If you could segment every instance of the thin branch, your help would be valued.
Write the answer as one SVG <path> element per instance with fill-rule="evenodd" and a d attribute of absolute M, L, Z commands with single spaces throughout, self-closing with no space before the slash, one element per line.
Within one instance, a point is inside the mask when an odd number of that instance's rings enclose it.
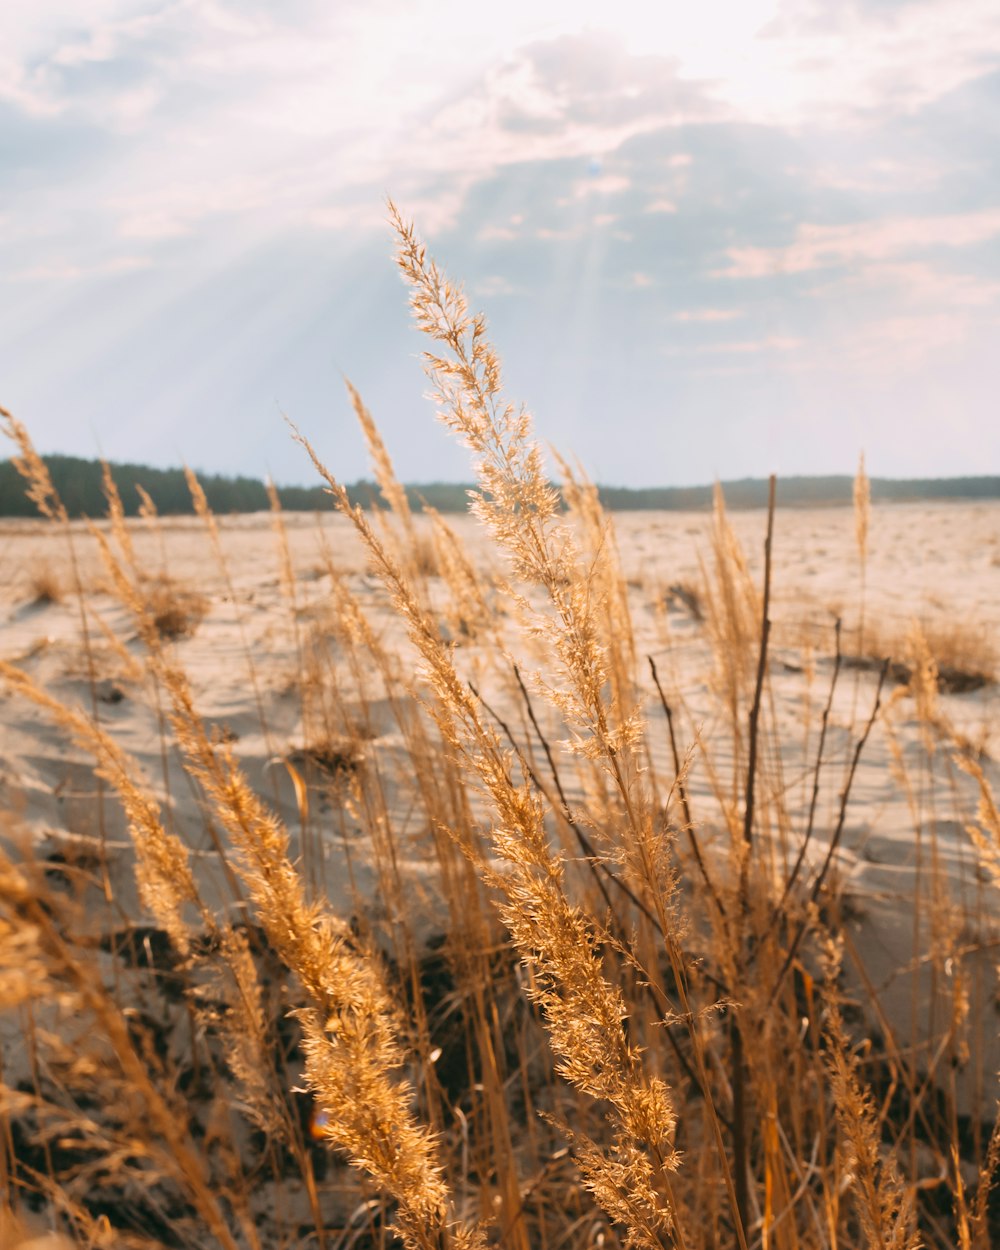
<path fill-rule="evenodd" d="M 881 696 L 890 663 L 888 658 L 883 661 L 872 711 L 861 737 L 856 746 L 841 799 L 838 820 L 823 863 L 810 892 L 809 899 L 810 905 L 815 903 L 823 886 L 842 836 L 850 793 L 859 761 L 881 706 Z M 769 997 L 769 1004 L 773 1004 L 784 980 L 793 962 L 809 922 L 808 913 L 800 923 Z"/>
<path fill-rule="evenodd" d="M 719 894 L 708 872 L 694 828 L 686 787 L 683 778 L 674 725 L 672 709 L 666 698 L 659 679 L 656 665 L 652 656 L 647 656 L 653 680 L 666 716 L 679 799 L 681 804 L 684 820 L 684 826 L 696 863 L 710 895 L 721 917 L 726 919 L 726 911 Z"/>
<path fill-rule="evenodd" d="M 834 666 L 827 701 L 823 712 L 814 773 L 813 786 L 806 828 L 795 864 L 786 882 L 781 898 L 775 908 L 763 937 L 751 955 L 751 964 L 765 937 L 771 933 L 782 915 L 788 899 L 801 871 L 814 830 L 815 813 L 817 808 L 824 748 L 836 685 L 841 666 L 841 620 L 838 616 L 835 625 L 835 649 Z"/>
<path fill-rule="evenodd" d="M 610 868 L 573 817 L 550 746 L 539 724 L 528 692 L 518 667 L 515 663 L 512 668 L 520 689 L 527 713 L 547 760 L 561 805 L 561 813 L 576 837 L 585 855 L 589 857 L 644 915 L 662 935 L 662 929 L 657 918 L 650 908 L 643 902 L 627 883 L 613 873 Z"/>
<path fill-rule="evenodd" d="M 535 720 L 533 711 L 528 711 L 553 770 L 554 779 L 562 805 L 562 816 L 576 836 L 608 909 L 610 934 L 622 950 L 626 949 L 625 938 L 617 921 L 612 902 L 599 872 L 603 872 L 643 913 L 658 932 L 662 933 L 658 919 L 631 890 L 628 885 L 613 873 L 573 818 L 565 798 L 549 747 Z M 644 979 L 638 983 L 648 994 L 663 1020 L 665 1035 L 679 1063 L 690 1080 L 697 1084 L 698 1077 L 674 1036 L 667 1014 L 678 1015 L 666 992 L 649 971 L 635 964 Z M 555 806 L 544 786 L 526 759 L 507 724 L 483 697 L 471 681 L 470 688 L 475 696 L 501 729 L 516 753 L 522 769 L 554 810 Z M 726 988 L 706 971 L 705 976 L 716 985 L 722 994 Z M 728 1120 L 722 1119 L 726 1127 L 730 1127 Z"/>
<path fill-rule="evenodd" d="M 502 730 L 517 755 L 520 764 L 525 773 L 554 810 L 558 810 L 577 840 L 586 862 L 590 867 L 609 911 L 613 912 L 613 904 L 601 877 L 600 872 L 627 897 L 659 931 L 660 926 L 655 915 L 622 879 L 615 875 L 573 816 L 552 757 L 551 751 L 534 718 L 533 712 L 529 712 L 551 767 L 559 799 L 559 807 L 553 802 L 544 785 L 524 756 L 509 726 L 490 705 L 473 683 L 469 682 L 470 689 L 484 708 Z"/>
<path fill-rule="evenodd" d="M 768 513 L 765 546 L 765 565 L 762 612 L 761 641 L 753 703 L 751 709 L 749 725 L 749 750 L 743 835 L 744 841 L 748 846 L 752 844 L 759 717 L 767 665 L 767 653 L 771 625 L 769 614 L 772 556 L 772 542 L 776 495 L 776 476 L 772 474 L 769 481 Z"/>
<path fill-rule="evenodd" d="M 760 647 L 753 700 L 749 721 L 749 742 L 743 834 L 744 852 L 741 863 L 739 896 L 742 920 L 746 922 L 749 909 L 749 874 L 750 852 L 752 845 L 760 711 L 767 668 L 767 656 L 771 625 L 769 617 L 773 529 L 776 494 L 776 476 L 772 474 L 769 480 L 768 512 L 765 545 L 765 560 Z M 731 1058 L 733 1101 L 733 1167 L 737 1209 L 744 1230 L 750 1227 L 750 1136 L 746 1121 L 747 1114 L 745 1050 L 742 1023 L 738 1012 L 733 1012 L 730 1024 Z M 741 936 L 741 948 L 737 955 L 739 965 L 744 964 L 743 940 Z"/>

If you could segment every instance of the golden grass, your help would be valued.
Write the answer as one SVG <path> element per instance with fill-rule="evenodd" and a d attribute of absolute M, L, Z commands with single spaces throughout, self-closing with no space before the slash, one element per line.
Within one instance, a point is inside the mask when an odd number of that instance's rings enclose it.
<path fill-rule="evenodd" d="M 174 641 L 192 636 L 206 613 L 208 604 L 204 596 L 198 592 L 182 587 L 167 576 L 158 576 L 150 581 L 144 592 L 148 610 L 157 633 L 164 639 Z"/>
<path fill-rule="evenodd" d="M 847 631 L 845 643 L 846 662 L 853 667 L 877 669 L 885 659 L 890 660 L 890 676 L 900 683 L 909 683 L 926 650 L 936 669 L 934 680 L 940 689 L 949 693 L 967 693 L 997 682 L 1000 666 L 996 640 L 988 629 L 975 623 L 952 618 L 944 622 L 933 620 L 912 620 L 906 626 L 888 625 L 870 619 L 857 629 Z"/>
<path fill-rule="evenodd" d="M 133 529 L 107 472 L 108 528 L 89 528 L 119 608 L 124 607 L 160 728 L 164 776 L 179 769 L 198 796 L 202 827 L 191 828 L 94 712 L 68 705 L 22 668 L 0 663 L 7 698 L 31 701 L 115 794 L 125 813 L 140 911 L 129 913 L 104 842 L 92 867 L 84 856 L 37 864 L 12 831 L 0 865 L 0 1019 L 14 1044 L 0 1078 L 1 1228 L 12 1246 L 34 1220 L 85 1247 L 196 1245 L 259 1250 L 404 1246 L 426 1250 L 478 1247 L 825 1250 L 993 1245 L 1000 1230 L 989 1192 L 1000 1153 L 994 1073 L 983 1074 L 979 1109 L 961 1103 L 957 1083 L 993 1021 L 983 892 L 1000 888 L 996 800 L 984 763 L 961 756 L 939 707 L 947 668 L 988 672 L 986 642 L 913 630 L 901 641 L 863 624 L 864 654 L 901 654 L 921 731 L 920 762 L 909 761 L 881 680 L 855 686 L 851 717 L 838 710 L 840 672 L 852 655 L 848 631 L 826 636 L 830 688 L 815 695 L 816 664 L 803 662 L 802 721 L 788 740 L 770 670 L 772 504 L 762 582 L 755 583 L 719 496 L 701 582 L 671 588 L 677 606 L 697 619 L 710 656 L 698 678 L 713 708 L 708 723 L 671 677 L 671 655 L 640 652 L 613 528 L 591 485 L 563 464 L 565 514 L 544 472 L 527 413 L 507 403 L 486 327 L 393 209 L 399 255 L 443 423 L 472 450 L 478 484 L 471 508 L 492 543 L 488 570 L 436 514 L 414 518 L 371 414 L 348 383 L 387 511 L 363 513 L 300 437 L 390 599 L 405 636 L 387 634 L 327 545 L 321 561 L 323 603 L 297 579 L 287 527 L 272 489 L 276 579 L 286 611 L 298 745 L 280 746 L 215 519 L 193 474 L 188 477 L 209 554 L 236 613 L 248 686 L 267 754 L 259 785 L 240 740 L 209 725 L 173 640 L 191 636 L 211 597 L 168 579 L 161 523 L 148 499 Z M 878 748 L 912 815 L 918 866 L 911 903 L 913 1010 L 902 1022 L 854 941 L 860 908 L 837 885 L 837 853 L 863 807 L 852 793 L 860 758 Z M 963 913 L 947 887 L 936 835 L 951 810 L 984 877 Z M 78 540 L 23 426 L 4 412 L 32 498 L 72 544 Z M 76 576 L 76 594 L 92 686 L 100 654 L 117 636 Z M 863 623 L 869 505 L 862 463 L 855 492 Z M 140 526 L 159 534 L 162 576 L 150 578 L 135 551 Z M 334 909 L 324 883 L 335 847 L 350 905 Z M 976 792 L 971 807 L 956 780 L 956 756 Z"/>
<path fill-rule="evenodd" d="M 34 605 L 42 606 L 62 603 L 66 594 L 61 580 L 51 567 L 47 565 L 43 565 L 35 571 L 31 578 L 30 587 L 31 600 Z"/>

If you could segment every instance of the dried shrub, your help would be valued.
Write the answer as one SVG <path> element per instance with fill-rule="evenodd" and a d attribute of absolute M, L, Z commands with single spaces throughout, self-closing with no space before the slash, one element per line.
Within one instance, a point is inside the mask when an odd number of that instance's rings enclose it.
<path fill-rule="evenodd" d="M 160 637 L 169 641 L 175 641 L 192 636 L 207 612 L 208 603 L 205 597 L 198 593 L 182 587 L 166 576 L 158 576 L 146 586 L 146 603 L 151 618 Z"/>
<path fill-rule="evenodd" d="M 869 623 L 864 627 L 864 653 L 846 651 L 843 661 L 845 667 L 876 672 L 889 660 L 888 676 L 899 685 L 911 685 L 919 661 L 914 652 L 915 628 L 922 639 L 920 650 L 926 649 L 936 666 L 936 686 L 942 693 L 959 694 L 972 692 L 996 683 L 1000 669 L 996 644 L 989 631 L 976 623 L 954 618 L 944 622 L 910 622 L 905 628 Z"/>
<path fill-rule="evenodd" d="M 695 584 L 688 582 L 678 582 L 670 585 L 665 596 L 667 609 L 674 610 L 687 614 L 694 622 L 704 622 L 705 614 L 701 593 Z"/>
<path fill-rule="evenodd" d="M 64 589 L 61 581 L 49 565 L 45 564 L 39 567 L 33 574 L 30 584 L 33 605 L 42 606 L 61 603 L 64 598 Z"/>
<path fill-rule="evenodd" d="M 358 743 L 346 740 L 320 739 L 300 748 L 293 749 L 287 756 L 287 760 L 297 767 L 307 769 L 327 778 L 341 777 L 356 772 L 361 763 L 362 757 Z"/>
<path fill-rule="evenodd" d="M 441 576 L 440 561 L 437 548 L 433 536 L 426 534 L 416 533 L 412 541 L 411 550 L 414 566 L 418 573 L 427 577 L 436 577 Z"/>

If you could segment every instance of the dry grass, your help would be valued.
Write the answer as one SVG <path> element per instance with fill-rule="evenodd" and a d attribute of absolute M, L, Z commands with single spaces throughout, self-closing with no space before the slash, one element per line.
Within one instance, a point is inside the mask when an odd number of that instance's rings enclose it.
<path fill-rule="evenodd" d="M 206 614 L 208 602 L 202 594 L 179 585 L 169 577 L 162 575 L 150 580 L 144 590 L 147 610 L 158 635 L 167 641 L 176 641 L 192 636 Z"/>
<path fill-rule="evenodd" d="M 886 658 L 890 661 L 890 678 L 901 684 L 909 684 L 925 647 L 935 663 L 937 687 L 943 692 L 960 694 L 975 691 L 997 682 L 1000 665 L 996 641 L 989 629 L 953 617 L 947 621 L 911 621 L 905 628 L 889 626 L 870 620 L 857 630 L 847 633 L 845 663 L 850 667 L 877 671 Z M 856 649 L 859 642 L 864 650 Z"/>
<path fill-rule="evenodd" d="M 32 605 L 43 606 L 62 603 L 65 597 L 65 591 L 62 581 L 50 566 L 44 564 L 31 576 L 30 589 Z"/>
<path fill-rule="evenodd" d="M 6 691 L 53 721 L 67 750 L 85 751 L 125 812 L 139 906 L 129 911 L 100 837 L 86 856 L 35 863 L 12 832 L 0 864 L 0 1008 L 12 1064 L 0 1076 L 0 1159 L 8 1243 L 36 1219 L 94 1250 L 189 1245 L 245 1250 L 382 1248 L 397 1238 L 413 1250 L 633 1248 L 699 1250 L 990 1247 L 1000 1231 L 989 1193 L 999 1154 L 993 1081 L 977 1115 L 961 1109 L 956 1085 L 981 1030 L 995 1029 L 976 932 L 989 933 L 981 894 L 999 882 L 995 796 L 983 762 L 961 760 L 977 793 L 963 808 L 938 693 L 947 670 L 995 674 L 995 656 L 959 629 L 887 640 L 864 625 L 864 655 L 900 648 L 924 749 L 914 764 L 875 683 L 854 688 L 857 716 L 838 712 L 838 682 L 852 648 L 829 632 L 830 688 L 802 699 L 802 722 L 787 740 L 770 671 L 771 508 L 763 579 L 755 582 L 719 497 L 701 583 L 671 588 L 711 653 L 697 681 L 711 705 L 709 720 L 637 645 L 613 529 L 591 486 L 562 465 L 568 518 L 546 480 L 527 414 L 507 403 L 486 327 L 395 214 L 400 267 L 431 349 L 425 359 L 445 425 L 472 449 L 479 490 L 472 506 L 493 546 L 488 574 L 441 517 L 413 518 L 373 419 L 349 387 L 388 512 L 355 511 L 332 473 L 312 457 L 391 600 L 405 638 L 376 625 L 349 574 L 324 552 L 322 608 L 297 578 L 284 520 L 272 491 L 276 574 L 286 614 L 299 747 L 275 746 L 269 694 L 244 631 L 242 665 L 267 756 L 259 777 L 236 735 L 217 733 L 198 711 L 201 694 L 170 641 L 190 636 L 210 604 L 206 595 L 145 574 L 109 473 L 107 530 L 91 529 L 111 589 L 141 644 L 164 770 L 197 793 L 200 828 L 176 817 L 177 785 L 156 787 L 101 719 L 59 700 L 24 668 L 0 664 Z M 913 897 L 913 1009 L 902 1023 L 855 946 L 857 916 L 836 883 L 837 854 L 862 805 L 852 794 L 859 760 L 876 742 L 911 811 L 918 864 Z M 984 876 L 975 912 L 961 913 L 949 894 L 936 843 L 937 818 L 951 800 Z M 23 427 L 5 414 L 32 497 L 72 544 L 74 532 Z M 190 475 L 207 551 L 238 613 L 218 526 Z M 112 633 L 82 586 L 77 595 L 90 672 Z M 855 493 L 863 620 L 869 506 L 863 465 Z M 339 852 L 350 907 L 333 908 L 323 882 L 334 847 Z"/>
<path fill-rule="evenodd" d="M 665 597 L 666 604 L 669 609 L 687 614 L 694 621 L 700 623 L 704 620 L 705 615 L 701 594 L 697 586 L 690 582 L 675 582 L 668 587 Z"/>

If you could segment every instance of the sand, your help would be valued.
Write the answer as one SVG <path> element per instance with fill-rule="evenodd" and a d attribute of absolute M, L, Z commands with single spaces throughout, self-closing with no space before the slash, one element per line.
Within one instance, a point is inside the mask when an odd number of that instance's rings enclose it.
<path fill-rule="evenodd" d="M 296 631 L 323 630 L 334 588 L 325 566 L 327 551 L 387 650 L 412 669 L 401 627 L 346 522 L 337 517 L 287 516 L 299 614 L 290 614 L 270 517 L 255 514 L 219 520 L 229 577 L 223 576 L 196 518 L 166 520 L 157 534 L 133 523 L 142 567 L 204 597 L 204 618 L 175 648 L 193 683 L 200 713 L 232 746 L 251 780 L 284 817 L 310 870 L 338 910 L 389 925 L 373 852 L 360 838 L 347 793 L 315 785 L 305 815 L 291 769 L 308 770 Z M 1000 1059 L 992 1013 L 1000 920 L 997 890 L 983 880 L 966 831 L 976 812 L 976 784 L 954 763 L 954 745 L 930 740 L 904 687 L 896 685 L 858 765 L 835 867 L 849 907 L 848 935 L 886 1013 L 866 1027 L 895 1031 L 901 1046 L 933 1035 L 950 993 L 913 954 L 935 940 L 917 906 L 937 865 L 977 975 L 975 1010 L 986 1017 L 958 1083 L 960 1106 L 971 1116 L 991 1114 Z M 190 840 L 207 893 L 221 908 L 228 905 L 201 805 L 164 736 L 161 710 L 138 661 L 141 650 L 126 612 L 109 592 L 95 543 L 81 524 L 72 526 L 78 576 L 85 587 L 96 670 L 90 673 L 65 536 L 47 523 L 0 521 L 0 657 L 23 668 L 61 699 L 94 711 L 169 804 L 172 822 Z M 774 533 L 771 723 L 779 739 L 792 828 L 775 841 L 775 864 L 794 856 L 809 805 L 819 719 L 832 673 L 833 621 L 844 616 L 844 650 L 856 647 L 861 585 L 852 511 L 836 508 L 779 512 Z M 986 649 L 1000 642 L 1000 502 L 882 505 L 872 511 L 864 603 L 868 631 L 899 639 L 916 618 L 931 635 L 956 635 Z M 90 761 L 44 711 L 0 694 L 0 800 L 11 844 L 26 839 L 38 856 L 94 869 L 88 919 L 96 934 L 139 915 L 127 828 L 116 802 L 94 780 Z M 712 651 L 705 626 L 671 587 L 695 587 L 712 561 L 709 515 L 644 512 L 615 517 L 622 563 L 628 581 L 656 769 L 670 776 L 665 722 L 644 664 L 651 654 L 676 705 L 684 745 L 703 737 L 721 774 L 730 762 L 714 689 Z M 364 750 L 377 755 L 387 779 L 388 805 L 424 941 L 440 928 L 429 836 L 394 765 L 406 763 L 405 745 L 383 697 L 363 706 L 351 692 L 351 674 L 333 670 L 345 693 L 338 716 L 368 720 Z M 834 701 L 809 871 L 826 855 L 849 759 L 875 699 L 875 673 L 845 669 Z M 1000 788 L 997 686 L 938 696 L 942 719 Z M 690 780 L 693 814 L 709 854 L 721 857 L 720 817 L 706 768 L 696 751 Z M 509 689 L 485 647 L 459 638 L 462 665 L 500 709 L 511 708 Z M 758 585 L 763 567 L 764 512 L 731 515 Z M 483 565 L 496 564 L 476 525 L 465 516 L 451 521 Z M 116 906 L 103 905 L 94 867 L 99 844 L 107 852 Z M 66 592 L 63 602 L 35 602 L 39 573 L 49 573 Z"/>

